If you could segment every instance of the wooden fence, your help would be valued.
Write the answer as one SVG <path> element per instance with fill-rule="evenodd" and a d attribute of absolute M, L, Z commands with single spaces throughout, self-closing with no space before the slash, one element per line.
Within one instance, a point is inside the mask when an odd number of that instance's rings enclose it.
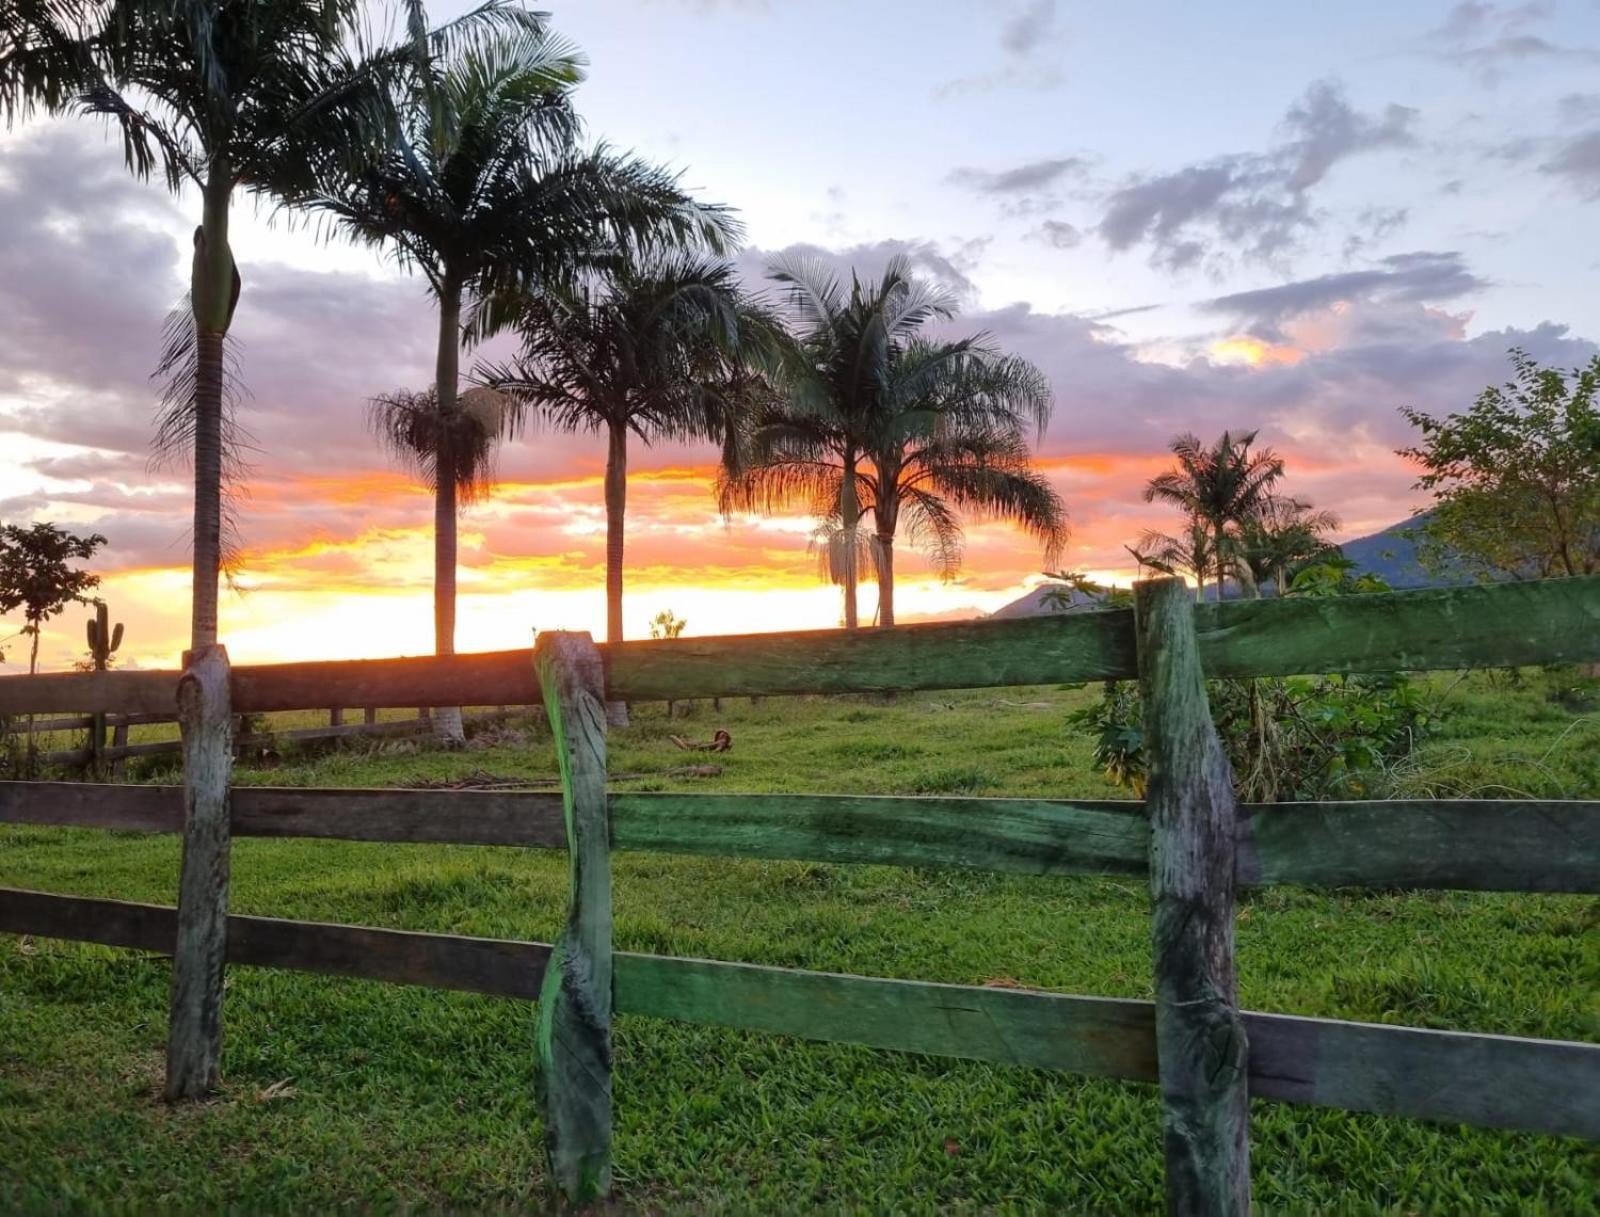
<path fill-rule="evenodd" d="M 182 753 L 182 739 L 157 740 L 128 744 L 128 729 L 135 725 L 177 724 L 176 711 L 164 714 L 78 715 L 32 721 L 14 721 L 11 726 L 14 736 L 32 738 L 56 732 L 91 731 L 84 747 L 40 752 L 35 759 L 39 765 L 56 768 L 85 767 L 93 771 L 107 765 L 119 768 L 128 759 L 155 756 L 175 756 Z M 427 734 L 433 726 L 426 715 L 378 721 L 375 707 L 366 707 L 361 722 L 346 722 L 343 708 L 328 709 L 329 723 L 324 726 L 264 730 L 232 736 L 236 752 L 321 741 L 396 738 Z M 492 723 L 527 712 L 524 707 L 463 712 L 464 723 Z M 113 733 L 109 745 L 101 736 L 98 748 L 93 734 L 99 721 Z"/>
<path fill-rule="evenodd" d="M 216 1083 L 223 963 L 273 966 L 538 999 L 540 1082 L 554 1180 L 571 1200 L 593 1200 L 610 1188 L 611 1015 L 649 1015 L 795 1036 L 1158 1083 L 1162 1092 L 1169 1207 L 1175 1213 L 1245 1214 L 1249 1203 L 1247 1096 L 1459 1123 L 1600 1139 L 1600 1045 L 1375 1025 L 1238 1010 L 1232 936 L 1234 887 L 1277 883 L 1600 893 L 1600 803 L 1576 801 L 1425 801 L 1236 805 L 1205 701 L 1203 677 L 1394 671 L 1600 660 L 1600 578 L 1350 597 L 1194 606 L 1175 580 L 1140 584 L 1135 609 L 1011 621 L 594 646 L 585 635 L 545 635 L 534 652 L 228 668 L 221 649 L 192 657 L 187 672 L 72 674 L 0 679 L 0 712 L 184 713 L 187 766 L 184 788 L 0 782 L 0 821 L 185 833 L 178 908 L 0 889 L 0 930 L 175 953 L 168 1094 L 197 1095 Z M 1149 876 L 1153 900 L 1154 1002 L 891 980 L 612 951 L 610 849 L 975 868 L 1044 875 L 1116 873 Z M 1141 681 L 1152 773 L 1146 801 L 606 793 L 603 701 L 994 686 L 1137 676 Z M 568 922 L 554 945 L 226 915 L 227 845 L 234 834 L 568 849 L 573 870 Z M 228 715 L 326 703 L 330 688 L 354 704 L 417 706 L 543 700 L 558 740 L 562 793 L 231 788 L 226 783 Z"/>

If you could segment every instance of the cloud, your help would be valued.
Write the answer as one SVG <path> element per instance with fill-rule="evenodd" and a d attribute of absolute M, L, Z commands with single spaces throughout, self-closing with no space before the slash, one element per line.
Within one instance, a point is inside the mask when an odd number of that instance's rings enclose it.
<path fill-rule="evenodd" d="M 1064 156 L 1030 161 L 1002 170 L 988 170 L 969 166 L 956 168 L 948 174 L 946 180 L 998 203 L 1002 216 L 1025 217 L 1047 213 L 1058 209 L 1064 201 L 1054 188 L 1066 181 L 1083 177 L 1090 162 L 1083 157 Z"/>
<path fill-rule="evenodd" d="M 1084 233 L 1075 226 L 1068 222 L 1046 219 L 1038 227 L 1028 234 L 1028 239 L 1036 240 L 1057 249 L 1069 249 L 1077 247 L 1082 242 Z"/>
<path fill-rule="evenodd" d="M 1374 115 L 1354 110 L 1335 81 L 1316 81 L 1288 110 L 1280 126 L 1282 137 L 1268 152 L 1228 154 L 1165 173 L 1135 177 L 1108 195 L 1096 231 L 1112 250 L 1121 252 L 1145 243 L 1153 265 L 1176 272 L 1200 266 L 1216 254 L 1238 253 L 1250 260 L 1279 264 L 1320 221 L 1311 204 L 1311 194 L 1339 162 L 1367 152 L 1414 145 L 1418 111 L 1391 103 Z"/>
<path fill-rule="evenodd" d="M 1059 86 L 1066 78 L 1058 62 L 1052 55 L 1065 43 L 1065 36 L 1056 23 L 1056 0 L 1026 0 L 1002 23 L 998 40 L 1003 57 L 1001 64 L 990 70 L 942 81 L 934 87 L 933 95 L 940 100 L 964 94 L 989 92 L 1000 88 L 1049 89 Z"/>
<path fill-rule="evenodd" d="M 984 237 L 957 243 L 950 251 L 937 242 L 925 239 L 890 239 L 833 249 L 809 243 L 797 243 L 773 252 L 752 246 L 742 250 L 736 262 L 742 279 L 754 290 L 775 288 L 768 277 L 770 265 L 777 259 L 810 259 L 830 268 L 843 284 L 848 285 L 853 272 L 865 283 L 879 279 L 893 257 L 905 257 L 915 273 L 945 289 L 967 305 L 977 301 L 978 287 L 969 274 L 977 265 L 991 239 Z"/>
<path fill-rule="evenodd" d="M 1038 48 L 1049 36 L 1055 21 L 1056 0 L 1030 0 L 1023 9 L 1006 22 L 1002 28 L 1000 39 L 1002 48 L 1013 55 L 1024 56 Z"/>
<path fill-rule="evenodd" d="M 1596 128 L 1576 137 L 1562 146 L 1552 159 L 1540 166 L 1542 172 L 1564 178 L 1588 200 L 1600 200 L 1600 128 Z"/>
<path fill-rule="evenodd" d="M 1030 193 L 1055 183 L 1065 176 L 1082 174 L 1088 163 L 1081 157 L 1059 157 L 1026 162 L 1007 170 L 995 171 L 966 167 L 956 168 L 947 176 L 950 182 L 968 187 L 982 194 L 1003 195 Z"/>
<path fill-rule="evenodd" d="M 1273 341 L 1283 340 L 1282 322 L 1350 301 L 1415 304 L 1454 300 L 1489 285 L 1468 269 L 1459 252 L 1421 252 L 1388 256 L 1370 269 L 1327 274 L 1272 287 L 1234 293 L 1206 300 L 1198 306 L 1203 312 L 1224 316 L 1247 325 L 1252 335 Z"/>
<path fill-rule="evenodd" d="M 1428 53 L 1444 61 L 1469 70 L 1488 88 L 1497 85 L 1511 69 L 1527 63 L 1564 61 L 1579 64 L 1600 63 L 1600 48 L 1562 45 L 1529 29 L 1553 14 L 1553 6 L 1543 0 L 1518 4 L 1501 4 L 1479 0 L 1463 0 L 1450 10 L 1444 22 L 1422 38 L 1421 47 Z"/>

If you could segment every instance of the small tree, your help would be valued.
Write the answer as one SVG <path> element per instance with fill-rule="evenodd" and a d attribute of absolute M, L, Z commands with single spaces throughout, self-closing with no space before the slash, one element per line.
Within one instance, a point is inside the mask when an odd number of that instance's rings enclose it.
<path fill-rule="evenodd" d="M 19 633 L 31 637 L 29 673 L 36 673 L 40 637 L 43 623 L 73 603 L 87 603 L 86 593 L 99 585 L 100 577 L 70 566 L 70 562 L 88 560 L 107 539 L 100 533 L 79 537 L 50 523 L 38 523 L 28 527 L 9 525 L 0 528 L 0 616 L 21 612 L 25 623 Z"/>
<path fill-rule="evenodd" d="M 687 620 L 676 616 L 671 609 L 659 611 L 649 623 L 649 631 L 652 639 L 676 639 L 681 635 L 687 624 Z"/>
<path fill-rule="evenodd" d="M 1464 561 L 1482 575 L 1517 578 L 1591 574 L 1600 569 L 1600 418 L 1595 399 L 1600 380 L 1600 355 L 1570 374 L 1542 367 L 1523 350 L 1509 352 L 1515 374 L 1506 384 L 1486 388 L 1467 411 L 1438 418 L 1407 406 L 1400 412 L 1422 433 L 1419 445 L 1398 450 L 1423 468 L 1415 488 L 1430 491 L 1436 502 L 1422 528 L 1424 561 L 1435 568 Z"/>
<path fill-rule="evenodd" d="M 664 609 L 656 614 L 649 623 L 649 632 L 652 639 L 661 640 L 676 639 L 681 635 L 687 624 L 687 619 L 679 618 L 671 609 Z M 669 718 L 675 715 L 675 703 L 673 699 L 667 699 L 667 710 Z"/>

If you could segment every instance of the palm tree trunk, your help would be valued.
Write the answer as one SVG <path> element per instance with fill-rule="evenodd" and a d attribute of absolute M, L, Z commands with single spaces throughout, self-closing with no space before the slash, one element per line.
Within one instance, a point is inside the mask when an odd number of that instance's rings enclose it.
<path fill-rule="evenodd" d="M 197 649 L 216 643 L 218 630 L 218 587 L 221 563 L 224 372 L 224 346 L 235 302 L 236 276 L 228 235 L 232 172 L 225 160 L 213 162 L 203 193 L 203 219 L 195 235 L 191 282 L 191 305 L 196 326 L 196 344 L 192 612 L 192 648 Z"/>
<path fill-rule="evenodd" d="M 1217 582 L 1217 601 L 1219 605 L 1223 602 L 1225 590 L 1226 566 L 1223 548 L 1225 532 L 1223 523 L 1219 522 L 1214 525 L 1214 541 Z"/>
<path fill-rule="evenodd" d="M 613 419 L 608 425 L 608 449 L 604 486 L 605 507 L 607 519 L 606 554 L 607 642 L 620 643 L 623 639 L 623 586 L 627 461 L 627 432 L 625 423 Z M 627 704 L 623 702 L 607 702 L 607 722 L 609 726 L 626 726 L 628 722 Z"/>
<path fill-rule="evenodd" d="M 857 550 L 855 532 L 858 522 L 856 483 L 857 452 L 853 446 L 847 446 L 843 455 L 841 495 L 841 523 L 845 530 L 846 543 L 844 557 L 843 583 L 844 595 L 844 627 L 851 630 L 858 628 L 859 622 L 857 584 L 858 576 L 856 560 Z"/>
<path fill-rule="evenodd" d="M 876 536 L 877 543 L 876 552 L 879 607 L 879 626 L 892 628 L 895 624 L 894 595 L 895 597 L 893 534 L 880 531 Z"/>
<path fill-rule="evenodd" d="M 435 648 L 437 656 L 455 654 L 457 550 L 457 474 L 453 447 L 454 427 L 440 425 L 435 460 L 435 552 L 434 599 Z M 459 376 L 460 316 L 463 288 L 459 278 L 447 272 L 440 291 L 440 319 L 436 365 L 435 388 L 442 425 L 455 412 Z M 452 747 L 465 744 L 460 707 L 438 707 L 432 717 L 435 740 Z"/>

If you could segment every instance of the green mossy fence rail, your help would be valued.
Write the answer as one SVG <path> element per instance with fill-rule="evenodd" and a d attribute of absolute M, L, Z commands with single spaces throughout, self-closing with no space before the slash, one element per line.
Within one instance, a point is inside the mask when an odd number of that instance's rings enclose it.
<path fill-rule="evenodd" d="M 209 1085 L 221 1036 L 221 977 L 215 959 L 539 1000 L 541 1079 L 553 1178 L 572 1201 L 595 1200 L 610 1187 L 610 1018 L 640 1014 L 816 1039 L 1158 1083 L 1162 1089 L 1169 1207 L 1174 1213 L 1244 1213 L 1248 1207 L 1248 1097 L 1545 1133 L 1600 1139 L 1600 1045 L 1365 1024 L 1238 1010 L 1233 991 L 1233 887 L 1273 884 L 1600 893 L 1600 802 L 1496 800 L 1234 805 L 1224 763 L 1213 748 L 1201 677 L 1397 671 L 1600 661 L 1600 577 L 1318 600 L 1192 606 L 1169 580 L 1140 585 L 1137 609 L 1025 620 L 594 646 L 584 635 L 546 635 L 536 650 L 436 658 L 232 667 L 226 687 L 232 714 L 325 706 L 332 689 L 345 704 L 391 706 L 545 702 L 558 739 L 563 793 L 225 788 L 219 815 L 215 761 L 228 742 L 194 732 L 186 787 L 0 782 L 0 822 L 183 833 L 191 876 L 179 909 L 0 888 L 0 930 L 177 954 L 169 1092 L 185 1096 Z M 1147 1002 L 868 978 L 611 951 L 609 849 L 987 869 L 1006 873 L 1147 875 L 1153 885 L 1156 1001 Z M 782 693 L 842 693 L 1138 678 L 1156 734 L 1150 801 L 604 793 L 603 702 Z M 569 922 L 555 945 L 227 915 L 227 846 L 233 835 L 566 848 L 574 866 Z M 0 714 L 79 712 L 172 715 L 192 671 L 71 674 L 0 678 Z"/>

